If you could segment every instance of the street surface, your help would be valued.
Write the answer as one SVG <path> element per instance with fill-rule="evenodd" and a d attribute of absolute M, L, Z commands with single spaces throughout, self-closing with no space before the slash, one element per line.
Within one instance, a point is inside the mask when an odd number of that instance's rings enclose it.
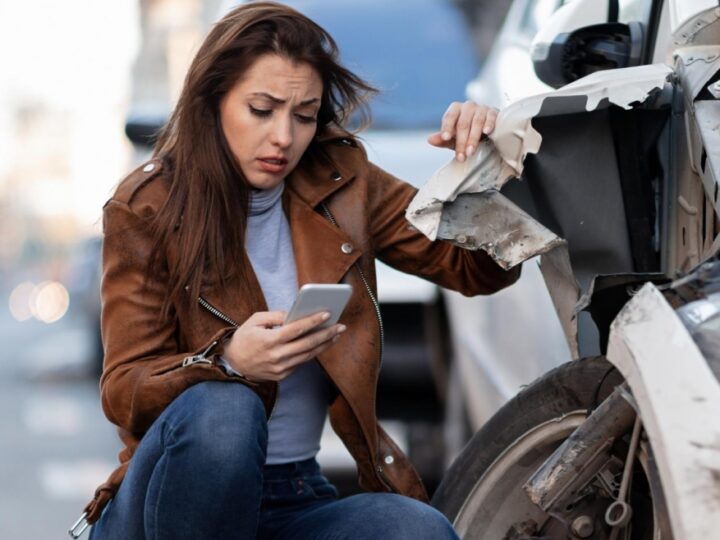
<path fill-rule="evenodd" d="M 37 540 L 67 538 L 67 530 L 79 515 L 97 487 L 114 467 L 119 445 L 113 426 L 105 419 L 100 408 L 97 380 L 88 375 L 91 337 L 80 316 L 70 313 L 58 322 L 49 325 L 35 320 L 16 322 L 9 313 L 4 301 L 0 308 L 0 341 L 3 345 L 2 372 L 0 379 L 0 426 L 2 430 L 0 449 L 0 537 L 4 539 Z"/>

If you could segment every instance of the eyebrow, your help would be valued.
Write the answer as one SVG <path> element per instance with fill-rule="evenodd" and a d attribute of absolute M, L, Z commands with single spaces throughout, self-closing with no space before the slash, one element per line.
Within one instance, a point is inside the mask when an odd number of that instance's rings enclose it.
<path fill-rule="evenodd" d="M 275 103 L 280 104 L 284 104 L 287 100 L 282 99 L 271 95 L 271 94 L 264 92 L 256 92 L 249 95 L 254 96 L 264 97 L 270 100 Z M 313 98 L 300 102 L 300 106 L 308 105 L 319 101 L 319 98 Z"/>

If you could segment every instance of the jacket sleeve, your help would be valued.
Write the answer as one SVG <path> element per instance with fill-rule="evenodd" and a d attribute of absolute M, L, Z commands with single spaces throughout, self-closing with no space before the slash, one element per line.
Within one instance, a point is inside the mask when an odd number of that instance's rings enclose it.
<path fill-rule="evenodd" d="M 152 245 L 152 239 L 147 221 L 135 214 L 126 203 L 111 199 L 105 206 L 103 218 L 104 239 L 103 243 L 102 306 L 101 322 L 105 358 L 101 386 L 102 406 L 107 417 L 115 424 L 131 432 L 143 433 L 171 401 L 187 388 L 203 380 L 220 380 L 233 379 L 214 360 L 222 351 L 222 344 L 234 329 L 221 330 L 197 351 L 179 351 L 177 335 L 177 324 L 172 321 L 161 321 L 160 312 L 166 289 L 161 275 L 146 279 L 146 267 Z M 205 353 L 207 360 L 183 367 L 184 358 Z"/>
<path fill-rule="evenodd" d="M 444 241 L 431 241 L 411 225 L 405 218 L 405 211 L 417 191 L 414 187 L 396 178 L 370 162 L 370 183 L 369 187 L 371 231 L 377 258 L 397 269 L 429 280 L 439 285 L 459 292 L 467 296 L 492 293 L 510 285 L 516 281 L 520 274 L 520 265 L 507 271 L 498 266 L 489 255 L 481 250 L 472 251 L 458 247 Z"/>

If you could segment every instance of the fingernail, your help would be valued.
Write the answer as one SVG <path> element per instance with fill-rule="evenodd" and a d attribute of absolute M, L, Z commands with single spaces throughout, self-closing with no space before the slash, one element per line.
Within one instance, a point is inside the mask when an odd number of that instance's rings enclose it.
<path fill-rule="evenodd" d="M 457 156 L 457 160 L 460 162 L 464 162 L 465 160 L 465 154 L 461 153 L 458 153 Z"/>
<path fill-rule="evenodd" d="M 443 140 L 447 141 L 451 139 L 451 135 L 449 132 L 445 131 L 446 132 L 443 132 L 441 136 Z"/>
<path fill-rule="evenodd" d="M 491 132 L 491 128 L 487 125 L 483 127 L 483 133 L 488 134 Z"/>
<path fill-rule="evenodd" d="M 340 325 L 338 329 L 338 333 L 346 332 L 344 331 L 348 328 L 344 325 Z"/>
<path fill-rule="evenodd" d="M 322 315 L 322 320 L 328 320 L 330 317 L 330 313 L 326 312 L 325 311 Z"/>
<path fill-rule="evenodd" d="M 469 157 L 470 156 L 474 153 L 475 149 L 473 145 L 469 145 L 467 148 L 466 153 Z"/>

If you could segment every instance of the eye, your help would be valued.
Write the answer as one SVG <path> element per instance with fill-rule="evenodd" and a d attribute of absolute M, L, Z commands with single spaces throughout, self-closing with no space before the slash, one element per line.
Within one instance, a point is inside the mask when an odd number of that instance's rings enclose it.
<path fill-rule="evenodd" d="M 296 114 L 296 118 L 297 118 L 299 122 L 307 124 L 314 123 L 317 121 L 317 117 L 311 116 Z"/>
<path fill-rule="evenodd" d="M 250 112 L 254 115 L 260 117 L 265 118 L 270 116 L 273 110 L 269 109 L 260 109 L 256 108 L 251 105 L 248 106 Z"/>

